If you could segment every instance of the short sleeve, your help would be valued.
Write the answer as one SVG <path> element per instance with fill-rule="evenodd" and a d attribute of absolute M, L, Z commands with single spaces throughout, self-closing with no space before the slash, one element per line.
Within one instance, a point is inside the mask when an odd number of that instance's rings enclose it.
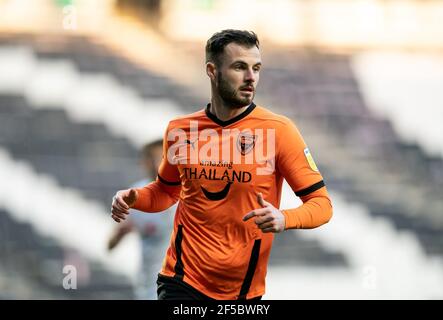
<path fill-rule="evenodd" d="M 312 155 L 296 125 L 287 118 L 285 123 L 279 127 L 277 135 L 277 146 L 276 161 L 278 170 L 289 184 L 297 196 L 305 196 L 323 187 L 324 185 L 323 178 L 316 165 Z"/>

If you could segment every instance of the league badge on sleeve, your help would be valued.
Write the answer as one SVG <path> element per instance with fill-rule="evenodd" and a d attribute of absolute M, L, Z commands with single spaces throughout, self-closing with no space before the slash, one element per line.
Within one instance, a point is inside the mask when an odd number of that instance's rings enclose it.
<path fill-rule="evenodd" d="M 304 151 L 305 156 L 312 170 L 318 172 L 319 170 L 309 150 L 309 148 L 305 148 Z"/>

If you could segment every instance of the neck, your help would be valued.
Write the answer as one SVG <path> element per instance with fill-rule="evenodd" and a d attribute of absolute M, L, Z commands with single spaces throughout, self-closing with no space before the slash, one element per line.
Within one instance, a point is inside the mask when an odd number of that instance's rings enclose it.
<path fill-rule="evenodd" d="M 209 111 L 213 114 L 219 119 L 223 121 L 227 121 L 233 118 L 234 118 L 244 112 L 249 106 L 249 105 L 244 106 L 239 108 L 233 108 L 225 104 L 223 100 L 219 97 L 217 97 L 213 96 L 211 99 L 211 103 Z"/>

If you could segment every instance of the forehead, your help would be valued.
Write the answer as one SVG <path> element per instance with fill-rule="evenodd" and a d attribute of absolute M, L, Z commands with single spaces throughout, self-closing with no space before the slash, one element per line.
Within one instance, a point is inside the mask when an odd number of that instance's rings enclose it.
<path fill-rule="evenodd" d="M 244 46 L 234 43 L 229 43 L 224 49 L 224 53 L 223 58 L 224 62 L 229 64 L 235 61 L 240 60 L 247 62 L 249 64 L 255 64 L 261 61 L 261 57 L 259 49 L 255 46 L 248 48 Z"/>

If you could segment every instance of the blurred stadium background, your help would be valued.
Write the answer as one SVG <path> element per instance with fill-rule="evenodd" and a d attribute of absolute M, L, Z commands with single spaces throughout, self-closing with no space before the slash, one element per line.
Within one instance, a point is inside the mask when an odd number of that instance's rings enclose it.
<path fill-rule="evenodd" d="M 227 28 L 255 30 L 261 39 L 264 65 L 256 101 L 292 118 L 300 128 L 324 176 L 333 198 L 334 216 L 329 224 L 317 230 L 300 230 L 277 235 L 271 257 L 265 299 L 443 299 L 443 1 L 394 0 L 121 0 L 0 0 L 0 299 L 133 299 L 135 276 L 140 267 L 139 240 L 134 233 L 112 254 L 106 251 L 106 243 L 114 224 L 109 215 L 110 200 L 115 191 L 128 186 L 142 177 L 137 162 L 139 147 L 161 136 L 170 117 L 201 109 L 209 99 L 209 83 L 204 72 L 204 47 L 206 39 L 215 32 Z M 77 290 L 64 290 L 63 283 L 67 264 L 77 267 Z M 283 208 L 300 204 L 287 187 L 283 197 Z"/>

